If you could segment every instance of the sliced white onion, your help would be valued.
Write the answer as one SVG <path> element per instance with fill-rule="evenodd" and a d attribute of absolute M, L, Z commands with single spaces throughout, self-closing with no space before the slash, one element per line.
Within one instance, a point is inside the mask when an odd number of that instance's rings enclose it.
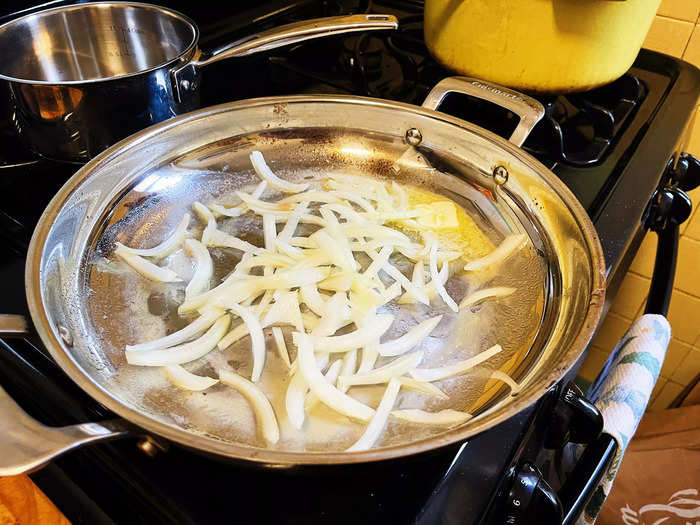
<path fill-rule="evenodd" d="M 199 218 L 204 224 L 209 225 L 212 221 L 216 224 L 216 220 L 213 214 L 208 207 L 197 201 L 192 204 L 192 208 L 195 212 Z"/>
<path fill-rule="evenodd" d="M 389 383 L 374 415 L 361 437 L 350 447 L 346 451 L 351 452 L 367 450 L 372 447 L 378 439 L 384 428 L 388 419 L 389 414 L 392 410 L 398 396 L 402 384 L 397 380 L 392 378 Z"/>
<path fill-rule="evenodd" d="M 208 250 L 202 243 L 193 239 L 187 239 L 184 244 L 186 253 L 195 260 L 195 270 L 192 278 L 185 289 L 185 298 L 193 297 L 209 290 L 210 284 L 214 269 L 212 260 Z"/>
<path fill-rule="evenodd" d="M 278 236 L 278 241 L 284 243 L 288 243 L 292 238 L 299 223 L 300 218 L 306 211 L 308 207 L 308 202 L 301 202 L 293 210 Z"/>
<path fill-rule="evenodd" d="M 138 255 L 133 254 L 129 251 L 123 249 L 125 248 L 122 244 L 117 242 L 114 254 L 122 260 L 138 273 L 142 276 L 150 280 L 160 282 L 177 282 L 183 280 L 172 270 L 165 267 L 158 266 Z"/>
<path fill-rule="evenodd" d="M 392 191 L 395 195 L 398 201 L 398 208 L 402 210 L 408 208 L 409 204 L 409 200 L 408 195 L 405 189 L 399 184 L 394 181 L 392 181 L 391 187 Z"/>
<path fill-rule="evenodd" d="M 302 321 L 304 328 L 305 332 L 310 332 L 317 326 L 319 322 L 319 318 L 312 314 L 308 312 L 304 312 L 302 315 Z"/>
<path fill-rule="evenodd" d="M 218 373 L 221 382 L 236 389 L 248 400 L 252 407 L 264 439 L 269 444 L 276 444 L 279 440 L 280 434 L 279 429 L 274 411 L 269 401 L 262 390 L 258 386 L 232 371 L 220 369 Z"/>
<path fill-rule="evenodd" d="M 340 373 L 343 362 L 343 359 L 338 359 L 331 364 L 324 375 L 326 381 L 331 384 L 335 384 Z M 303 405 L 306 411 L 310 411 L 319 401 L 318 396 L 313 392 L 309 392 L 305 397 Z"/>
<path fill-rule="evenodd" d="M 276 244 L 277 235 L 275 217 L 273 214 L 266 213 L 262 215 L 263 227 L 264 241 L 265 249 L 269 251 L 274 252 L 276 248 L 275 246 Z"/>
<path fill-rule="evenodd" d="M 342 199 L 346 200 L 359 206 L 366 212 L 372 213 L 376 213 L 375 209 L 369 201 L 359 196 L 352 192 L 340 191 L 331 191 L 330 193 Z"/>
<path fill-rule="evenodd" d="M 516 288 L 506 287 L 493 287 L 479 290 L 465 297 L 459 304 L 460 309 L 477 304 L 487 299 L 505 297 L 515 292 Z"/>
<path fill-rule="evenodd" d="M 430 302 L 435 298 L 436 292 L 435 282 L 431 281 L 422 287 L 422 289 Z M 449 277 L 449 268 L 447 263 L 444 262 L 438 274 L 439 282 L 443 284 L 446 283 Z M 416 302 L 416 300 L 411 293 L 407 291 L 399 298 L 398 303 L 401 304 L 411 304 Z"/>
<path fill-rule="evenodd" d="M 526 244 L 528 237 L 524 234 L 512 234 L 505 238 L 497 248 L 486 256 L 468 263 L 464 267 L 464 271 L 478 271 L 494 267 L 504 261 L 513 254 L 520 249 Z"/>
<path fill-rule="evenodd" d="M 388 262 L 382 267 L 382 270 L 395 280 L 400 283 L 402 287 L 420 302 L 429 306 L 430 302 L 426 293 L 422 290 L 413 285 L 409 279 L 395 267 Z M 373 257 L 374 253 L 368 252 L 371 258 Z"/>
<path fill-rule="evenodd" d="M 358 223 L 368 223 L 368 220 L 350 206 L 345 204 L 331 203 L 323 204 L 322 208 L 338 213 L 342 217 L 343 217 L 348 221 Z"/>
<path fill-rule="evenodd" d="M 324 311 L 325 301 L 319 292 L 317 287 L 315 284 L 311 284 L 300 287 L 300 291 L 301 299 L 311 311 L 317 315 L 322 316 Z"/>
<path fill-rule="evenodd" d="M 253 151 L 250 155 L 250 159 L 254 169 L 260 178 L 268 183 L 271 187 L 287 193 L 296 193 L 305 191 L 309 185 L 307 184 L 298 184 L 283 180 L 273 173 L 265 161 L 261 151 Z"/>
<path fill-rule="evenodd" d="M 340 292 L 347 292 L 351 287 L 355 277 L 355 272 L 345 272 L 343 271 L 330 276 L 326 279 L 318 283 L 318 288 L 331 291 Z"/>
<path fill-rule="evenodd" d="M 393 246 L 389 244 L 384 246 L 370 264 L 365 270 L 362 275 L 369 279 L 378 279 L 378 273 L 388 262 L 394 250 Z"/>
<path fill-rule="evenodd" d="M 351 375 L 355 373 L 355 369 L 357 364 L 357 350 L 352 350 L 344 355 L 341 368 L 338 377 L 336 377 L 336 386 L 343 392 L 347 392 L 349 387 L 342 387 L 337 384 L 337 380 L 340 375 Z"/>
<path fill-rule="evenodd" d="M 473 417 L 471 414 L 451 409 L 446 409 L 436 412 L 429 412 L 418 409 L 404 409 L 402 410 L 395 410 L 391 412 L 391 416 L 401 420 L 413 423 L 452 427 L 464 423 Z"/>
<path fill-rule="evenodd" d="M 343 201 L 338 197 L 329 192 L 323 191 L 305 191 L 307 192 L 299 193 L 284 198 L 277 202 L 284 205 L 292 203 L 306 202 L 308 203 L 312 202 L 327 203 L 340 203 Z"/>
<path fill-rule="evenodd" d="M 444 379 L 461 374 L 489 359 L 502 351 L 502 347 L 497 344 L 471 358 L 459 362 L 452 365 L 436 368 L 414 369 L 410 371 L 411 376 L 417 379 L 430 382 Z"/>
<path fill-rule="evenodd" d="M 161 338 L 146 342 L 134 345 L 128 345 L 124 348 L 129 351 L 145 351 L 168 348 L 182 343 L 188 341 L 213 325 L 221 316 L 225 314 L 225 310 L 218 308 L 210 308 L 203 311 L 201 316 L 191 323 L 179 330 Z"/>
<path fill-rule="evenodd" d="M 179 249 L 187 235 L 187 230 L 191 218 L 190 214 L 186 213 L 181 221 L 170 236 L 164 241 L 158 245 L 151 248 L 143 249 L 136 249 L 121 245 L 123 251 L 131 253 L 143 257 L 148 257 L 163 258 Z"/>
<path fill-rule="evenodd" d="M 270 253 L 266 251 L 253 256 L 253 255 L 242 258 L 240 262 L 236 266 L 236 270 L 245 271 L 255 267 L 261 267 L 266 266 L 278 268 L 283 268 L 291 266 L 295 263 L 294 259 L 279 253 Z"/>
<path fill-rule="evenodd" d="M 393 300 L 401 295 L 402 289 L 400 283 L 396 282 L 391 285 L 385 289 L 385 290 L 381 295 L 381 304 L 378 304 L 377 307 L 382 306 L 387 303 Z"/>
<path fill-rule="evenodd" d="M 251 352 L 253 356 L 253 363 L 251 379 L 254 383 L 259 381 L 261 375 L 264 367 L 266 354 L 265 347 L 265 340 L 261 324 L 251 309 L 231 302 L 228 307 L 233 313 L 240 317 L 247 327 L 251 338 Z"/>
<path fill-rule="evenodd" d="M 293 237 L 289 239 L 289 244 L 296 247 L 313 249 L 314 248 L 318 248 L 317 242 L 313 239 L 309 237 Z"/>
<path fill-rule="evenodd" d="M 343 335 L 320 337 L 322 336 L 314 336 L 314 346 L 317 351 L 336 352 L 343 352 L 361 347 L 381 337 L 389 328 L 393 322 L 394 316 L 390 314 L 380 314 L 374 316 L 363 326 L 352 332 Z"/>
<path fill-rule="evenodd" d="M 434 241 L 431 246 L 429 256 L 429 266 L 431 278 L 436 290 L 444 301 L 454 312 L 458 312 L 459 310 L 457 303 L 450 297 L 440 279 L 437 264 L 437 249 L 438 245 L 437 241 Z"/>
<path fill-rule="evenodd" d="M 521 390 L 520 385 L 513 380 L 509 375 L 501 371 L 497 370 L 492 372 L 490 378 L 499 380 L 505 383 L 510 387 L 511 391 L 511 395 L 517 395 Z"/>
<path fill-rule="evenodd" d="M 381 356 L 395 356 L 402 355 L 421 343 L 435 328 L 439 323 L 443 316 L 441 315 L 423 321 L 398 338 L 381 344 L 376 348 Z"/>
<path fill-rule="evenodd" d="M 261 291 L 269 289 L 275 290 L 296 288 L 308 284 L 313 284 L 326 278 L 331 269 L 324 267 L 297 270 L 281 270 L 270 276 L 244 276 L 233 274 L 217 287 L 207 292 L 182 303 L 178 309 L 181 314 L 198 309 L 207 304 L 214 306 L 225 306 L 232 303 L 239 303 L 252 295 L 258 296 Z"/>
<path fill-rule="evenodd" d="M 237 217 L 245 213 L 248 210 L 243 206 L 226 207 L 222 205 L 214 203 L 209 203 L 209 209 L 216 215 L 230 217 Z"/>
<path fill-rule="evenodd" d="M 283 293 L 271 307 L 262 321 L 262 326 L 268 326 L 279 323 L 288 324 L 292 325 L 299 331 L 303 331 L 303 321 L 299 307 L 298 293 L 295 291 Z"/>
<path fill-rule="evenodd" d="M 322 402 L 332 409 L 346 416 L 363 421 L 367 421 L 371 419 L 374 413 L 373 409 L 342 392 L 326 381 L 323 375 L 317 367 L 314 355 L 314 345 L 312 337 L 300 332 L 294 332 L 293 337 L 298 350 L 299 369 L 310 388 Z"/>
<path fill-rule="evenodd" d="M 263 249 L 245 241 L 237 237 L 217 229 L 210 229 L 207 227 L 207 235 L 202 235 L 202 241 L 206 246 L 213 247 L 221 247 L 238 249 L 244 252 L 261 253 Z"/>
<path fill-rule="evenodd" d="M 293 427 L 299 430 L 302 428 L 305 418 L 305 398 L 308 391 L 308 385 L 302 373 L 297 369 L 292 376 L 286 391 L 285 398 L 285 405 L 287 416 Z"/>
<path fill-rule="evenodd" d="M 248 335 L 249 332 L 248 327 L 245 323 L 241 323 L 228 332 L 219 342 L 217 345 L 220 350 L 224 350 L 239 340 Z"/>
<path fill-rule="evenodd" d="M 362 373 L 367 372 L 373 369 L 376 362 L 379 356 L 378 352 L 376 349 L 378 345 L 378 340 L 376 340 L 362 348 L 362 355 L 359 367 L 358 368 L 357 373 Z"/>
<path fill-rule="evenodd" d="M 385 226 L 375 225 L 360 225 L 352 223 L 348 224 L 344 224 L 340 225 L 342 231 L 345 236 L 354 238 L 363 237 L 390 242 L 395 245 L 411 246 L 413 243 L 406 235 L 399 231 Z"/>
<path fill-rule="evenodd" d="M 413 270 L 411 281 L 413 285 L 417 288 L 421 289 L 425 286 L 424 267 L 424 263 L 422 260 L 415 263 Z"/>
<path fill-rule="evenodd" d="M 200 376 L 189 372 L 179 365 L 169 365 L 164 367 L 165 374 L 174 385 L 184 390 L 201 391 L 206 389 L 218 383 L 219 380 L 204 376 Z"/>
<path fill-rule="evenodd" d="M 410 377 L 402 376 L 397 378 L 406 389 L 412 390 L 437 397 L 444 400 L 449 399 L 448 395 L 436 386 L 429 382 L 418 380 Z"/>
<path fill-rule="evenodd" d="M 338 383 L 340 387 L 360 385 L 380 384 L 386 383 L 391 379 L 400 376 L 413 369 L 419 364 L 423 357 L 423 352 L 419 351 L 398 358 L 387 364 L 369 371 L 355 374 L 350 376 L 339 376 Z"/>
<path fill-rule="evenodd" d="M 143 366 L 163 366 L 173 364 L 182 364 L 198 359 L 214 349 L 219 341 L 225 334 L 230 322 L 230 317 L 227 315 L 223 315 L 209 328 L 207 332 L 198 338 L 190 342 L 164 349 L 160 349 L 145 351 L 125 350 L 126 359 L 129 364 Z"/>
<path fill-rule="evenodd" d="M 355 260 L 347 238 L 344 233 L 344 231 L 333 212 L 326 208 L 321 207 L 320 212 L 324 221 L 325 227 L 339 250 L 339 266 L 347 272 L 354 272 L 359 269 L 359 265 Z"/>
<path fill-rule="evenodd" d="M 349 322 L 351 313 L 347 297 L 344 293 L 338 292 L 325 302 L 321 318 L 311 332 L 316 337 L 330 336 L 334 334 Z"/>
<path fill-rule="evenodd" d="M 291 368 L 291 364 L 285 340 L 281 328 L 277 327 L 273 327 L 272 330 L 273 337 L 275 341 L 279 356 L 286 365 L 288 369 Z"/>

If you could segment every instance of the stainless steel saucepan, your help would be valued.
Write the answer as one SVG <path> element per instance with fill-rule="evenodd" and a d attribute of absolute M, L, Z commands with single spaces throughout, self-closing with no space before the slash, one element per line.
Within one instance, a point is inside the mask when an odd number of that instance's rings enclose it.
<path fill-rule="evenodd" d="M 0 26 L 0 79 L 9 84 L 14 106 L 14 122 L 18 131 L 32 150 L 50 159 L 84 162 L 124 137 L 158 122 L 198 108 L 202 67 L 227 59 L 245 56 L 319 37 L 357 31 L 396 29 L 397 21 L 394 16 L 376 14 L 329 17 L 290 24 L 253 35 L 209 52 L 198 49 L 199 30 L 194 22 L 181 13 L 154 5 L 126 2 L 97 2 L 53 8 L 24 16 Z"/>
<path fill-rule="evenodd" d="M 582 206 L 557 177 L 519 147 L 544 112 L 539 103 L 516 92 L 470 79 L 449 78 L 436 85 L 422 107 L 374 99 L 347 96 L 311 95 L 253 99 L 211 107 L 168 120 L 132 136 L 111 147 L 78 171 L 51 201 L 36 227 L 27 256 L 26 290 L 34 328 L 59 366 L 87 393 L 125 420 L 49 429 L 28 418 L 0 389 L 0 476 L 32 469 L 77 445 L 133 433 L 134 428 L 216 456 L 279 466 L 357 463 L 411 455 L 463 440 L 498 424 L 536 401 L 563 377 L 581 355 L 599 322 L 604 298 L 604 260 L 594 228 Z M 304 439 L 284 432 L 278 445 L 266 447 L 254 431 L 240 425 L 251 413 L 231 389 L 214 387 L 206 396 L 182 393 L 164 383 L 161 371 L 126 365 L 123 348 L 147 334 L 170 330 L 182 323 L 172 308 L 177 285 L 153 286 L 129 272 L 113 271 L 108 263 L 115 240 L 134 246 L 152 246 L 174 227 L 195 200 L 206 202 L 229 198 L 235 190 L 256 183 L 247 156 L 258 149 L 281 176 L 302 175 L 313 178 L 330 173 L 361 174 L 422 186 L 453 200 L 466 210 L 482 233 L 496 245 L 509 233 L 522 232 L 529 237 L 528 249 L 508 262 L 492 281 L 518 289 L 512 297 L 460 313 L 432 338 L 423 367 L 471 356 L 498 341 L 505 350 L 488 365 L 508 372 L 522 387 L 517 395 L 476 372 L 443 385 L 452 407 L 474 412 L 475 418 L 451 430 L 415 428 L 391 421 L 377 448 L 362 452 L 343 451 L 365 428 L 349 420 L 338 427 L 331 418 Z M 449 93 L 464 93 L 499 103 L 521 118 L 509 142 L 479 127 L 436 111 Z M 283 426 L 283 393 L 287 379 L 271 353 L 265 373 L 271 382 L 281 376 L 271 401 Z M 246 348 L 211 352 L 217 366 L 230 366 L 244 373 L 249 363 L 249 341 Z M 24 331 L 18 317 L 4 317 L 5 335 Z M 203 358 L 202 370 L 215 365 Z M 405 309 L 405 315 L 417 315 L 418 310 Z"/>

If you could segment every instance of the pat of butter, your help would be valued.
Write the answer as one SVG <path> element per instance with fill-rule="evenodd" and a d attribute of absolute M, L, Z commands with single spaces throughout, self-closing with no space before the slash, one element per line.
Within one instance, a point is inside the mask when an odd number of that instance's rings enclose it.
<path fill-rule="evenodd" d="M 416 209 L 422 212 L 420 216 L 415 219 L 422 226 L 432 228 L 455 228 L 459 226 L 456 207 L 452 202 L 446 201 L 438 201 L 428 204 L 420 204 L 415 206 Z"/>

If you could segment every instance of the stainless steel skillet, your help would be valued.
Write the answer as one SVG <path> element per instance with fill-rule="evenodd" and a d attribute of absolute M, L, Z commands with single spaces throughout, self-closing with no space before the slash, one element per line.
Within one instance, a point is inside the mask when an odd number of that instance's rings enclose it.
<path fill-rule="evenodd" d="M 589 218 L 572 194 L 553 174 L 518 147 L 542 114 L 537 102 L 516 92 L 470 79 L 450 78 L 435 86 L 422 107 L 365 98 L 338 96 L 299 96 L 246 100 L 200 110 L 152 127 L 117 144 L 79 170 L 52 200 L 36 227 L 27 258 L 26 281 L 28 302 L 34 327 L 58 364 L 84 391 L 132 424 L 110 423 L 48 430 L 27 419 L 4 393 L 0 391 L 0 412 L 9 429 L 0 433 L 0 476 L 33 468 L 81 442 L 117 437 L 135 426 L 191 448 L 219 456 L 275 465 L 356 463 L 406 456 L 462 440 L 493 426 L 535 402 L 571 368 L 587 345 L 599 321 L 604 295 L 604 265 L 601 248 Z M 377 449 L 354 453 L 340 452 L 327 445 L 337 438 L 327 427 L 313 443 L 286 442 L 277 448 L 265 448 L 236 424 L 237 405 L 210 409 L 202 401 L 166 396 L 154 378 L 132 373 L 123 362 L 123 344 L 135 335 L 147 333 L 154 323 L 177 323 L 167 309 L 169 290 L 137 289 L 132 282 L 99 267 L 115 238 L 148 245 L 173 226 L 194 200 L 226 199 L 232 190 L 253 182 L 246 158 L 252 149 L 260 149 L 281 174 L 314 177 L 328 172 L 359 173 L 429 188 L 458 202 L 474 219 L 483 234 L 495 243 L 512 231 L 526 232 L 530 239 L 527 256 L 496 277 L 516 285 L 523 293 L 502 308 L 480 309 L 455 322 L 440 338 L 432 359 L 439 360 L 457 356 L 448 352 L 476 353 L 495 338 L 507 349 L 496 367 L 507 368 L 523 387 L 516 397 L 475 377 L 450 389 L 451 401 L 473 411 L 477 417 L 463 425 L 443 432 L 390 427 Z M 476 126 L 435 111 L 445 96 L 453 91 L 485 98 L 507 107 L 521 118 L 510 142 Z M 236 354 L 224 356 L 227 362 L 236 361 Z"/>

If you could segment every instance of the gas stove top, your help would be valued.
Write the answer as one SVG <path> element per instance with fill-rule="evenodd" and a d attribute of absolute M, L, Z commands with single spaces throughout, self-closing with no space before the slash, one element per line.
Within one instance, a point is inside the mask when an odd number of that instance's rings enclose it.
<path fill-rule="evenodd" d="M 539 403 L 493 429 L 462 444 L 412 458 L 375 464 L 312 470 L 256 469 L 244 464 L 230 465 L 154 440 L 112 442 L 70 453 L 31 475 L 33 479 L 74 523 L 203 523 L 233 520 L 261 523 L 502 523 L 500 511 L 518 469 L 526 462 L 536 462 L 548 437 L 552 407 L 558 400 L 563 382 Z M 643 217 L 655 190 L 663 185 L 668 162 L 683 147 L 683 134 L 699 96 L 700 80 L 696 69 L 664 55 L 642 51 L 632 69 L 618 81 L 594 91 L 569 96 L 539 97 L 547 113 L 523 147 L 557 174 L 582 202 L 596 225 L 605 252 L 609 285 L 608 299 L 612 298 L 644 234 Z M 306 18 L 372 10 L 399 16 L 400 30 L 383 34 L 360 34 L 312 42 L 237 61 L 233 79 L 231 66 L 221 62 L 204 72 L 204 106 L 243 98 L 298 93 L 344 93 L 420 104 L 431 87 L 450 74 L 429 57 L 422 42 L 421 2 L 275 2 L 243 3 L 224 9 L 162 1 L 194 18 L 202 33 L 201 47 L 205 49 L 265 28 Z M 12 129 L 0 129 L 0 272 L 0 312 L 27 314 L 23 281 L 24 255 L 34 226 L 48 201 L 78 166 L 37 160 L 16 141 Z M 0 340 L 0 384 L 32 415 L 46 424 L 61 425 L 114 417 L 65 378 L 38 340 Z M 467 119 L 506 137 L 515 125 L 514 115 L 488 104 L 456 96 L 448 98 L 440 110 Z M 0 11 L 0 22 L 12 16 L 10 12 Z"/>

